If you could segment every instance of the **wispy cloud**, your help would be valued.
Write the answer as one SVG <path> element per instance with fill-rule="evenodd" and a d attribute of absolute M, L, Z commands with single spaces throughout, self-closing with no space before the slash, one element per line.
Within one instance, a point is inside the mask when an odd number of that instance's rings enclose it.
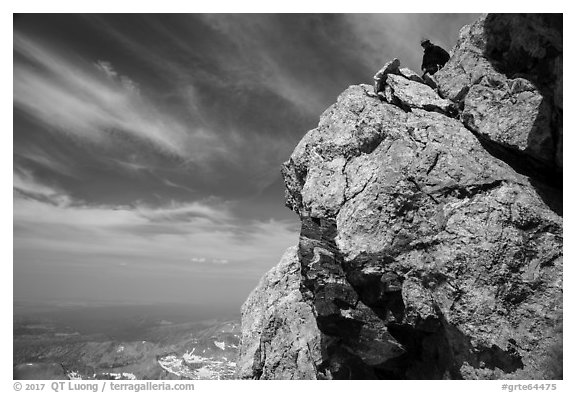
<path fill-rule="evenodd" d="M 214 200 L 184 204 L 171 203 L 158 207 L 141 205 L 127 206 L 90 206 L 74 199 L 57 189 L 39 183 L 29 175 L 15 174 L 15 187 L 28 193 L 16 193 L 14 201 L 14 252 L 18 255 L 24 254 L 46 264 L 54 263 L 54 270 L 74 266 L 79 269 L 89 268 L 83 260 L 93 262 L 95 257 L 105 269 L 112 261 L 129 260 L 131 268 L 152 272 L 159 269 L 172 269 L 224 275 L 250 277 L 256 273 L 261 273 L 276 262 L 284 249 L 298 240 L 291 222 L 240 220 L 233 215 L 227 203 Z M 50 262 L 50 256 L 54 256 L 55 262 Z"/>
<path fill-rule="evenodd" d="M 214 29 L 224 35 L 234 45 L 236 60 L 232 63 L 226 53 L 214 57 L 220 68 L 226 70 L 225 74 L 234 76 L 232 83 L 245 86 L 249 88 L 255 86 L 271 92 L 279 96 L 304 113 L 316 116 L 324 110 L 327 103 L 326 91 L 318 90 L 318 84 L 310 84 L 308 79 L 303 77 L 294 66 L 300 62 L 294 58 L 300 54 L 302 64 L 308 64 L 310 69 L 318 62 L 313 58 L 306 59 L 306 41 L 299 42 L 294 40 L 289 31 L 284 30 L 274 15 L 231 15 L 203 14 L 201 19 Z M 318 74 L 317 82 L 330 79 L 329 70 L 326 70 L 326 75 Z"/>
<path fill-rule="evenodd" d="M 190 261 L 194 263 L 199 263 L 203 264 L 205 263 L 220 264 L 220 265 L 229 263 L 229 260 L 225 259 L 210 259 L 203 257 L 194 257 L 190 258 Z"/>
<path fill-rule="evenodd" d="M 104 73 L 111 81 L 118 83 L 127 91 L 139 95 L 140 91 L 138 85 L 134 81 L 127 77 L 119 74 L 113 67 L 111 63 L 106 61 L 98 60 L 95 65 L 97 69 Z"/>
<path fill-rule="evenodd" d="M 14 154 L 15 161 L 23 161 L 32 163 L 40 167 L 45 168 L 59 175 L 71 178 L 79 178 L 80 174 L 76 171 L 69 158 L 65 157 L 60 157 L 56 158 L 51 156 L 45 145 L 43 149 L 38 146 L 26 146 L 26 149 L 22 149 Z M 15 163 L 14 167 L 18 168 L 20 166 Z"/>
<path fill-rule="evenodd" d="M 65 205 L 70 203 L 69 197 L 62 191 L 52 187 L 36 182 L 33 176 L 29 171 L 22 169 L 17 169 L 13 176 L 13 189 L 18 194 L 22 194 L 29 197 L 44 201 L 53 205 Z"/>
<path fill-rule="evenodd" d="M 192 128 L 178 121 L 172 114 L 161 111 L 156 105 L 141 94 L 137 84 L 128 77 L 119 74 L 110 63 L 101 60 L 91 65 L 83 61 L 61 53 L 56 49 L 49 49 L 16 32 L 14 38 L 14 51 L 26 61 L 17 62 L 14 71 L 14 105 L 56 130 L 89 143 L 100 145 L 113 145 L 121 140 L 115 137 L 118 133 L 145 141 L 162 153 L 184 158 L 190 161 L 203 162 L 216 152 L 225 151 L 225 147 L 215 134 L 200 128 Z"/>
<path fill-rule="evenodd" d="M 259 108 L 260 102 L 242 102 L 243 107 L 254 113 L 248 116 L 249 124 L 227 120 L 231 115 L 236 117 L 241 110 L 227 107 L 239 105 L 226 96 L 235 83 L 245 83 L 248 92 L 256 86 L 276 92 L 294 104 L 310 110 L 319 111 L 317 98 L 320 93 L 301 83 L 274 60 L 252 59 L 253 63 L 240 64 L 231 61 L 228 55 L 220 53 L 212 60 L 224 67 L 228 64 L 236 69 L 225 72 L 222 80 L 213 80 L 212 90 L 221 89 L 223 96 L 200 100 L 202 94 L 194 84 L 198 77 L 205 84 L 216 77 L 199 68 L 189 73 L 177 62 L 161 58 L 114 28 L 109 28 L 115 37 L 138 53 L 140 58 L 151 58 L 158 72 L 166 72 L 179 82 L 174 89 L 178 92 L 178 106 L 165 106 L 155 96 L 157 90 L 151 90 L 118 71 L 111 62 L 104 59 L 86 60 L 61 49 L 41 43 L 16 31 L 14 35 L 15 64 L 14 71 L 14 105 L 59 135 L 71 138 L 88 150 L 114 152 L 97 155 L 107 166 L 114 165 L 133 174 L 144 171 L 153 174 L 152 162 L 146 156 L 132 161 L 121 156 L 123 150 L 130 151 L 134 149 L 133 140 L 138 141 L 142 146 L 177 162 L 182 172 L 191 167 L 197 168 L 207 175 L 203 178 L 218 182 L 232 170 L 247 174 L 246 179 L 259 190 L 266 186 L 277 177 L 279 163 L 288 156 L 296 141 L 294 134 L 273 132 L 255 127 L 260 112 L 267 112 L 268 108 Z M 266 70 L 253 70 L 252 78 L 243 78 L 244 70 L 270 63 Z M 278 118 L 276 127 L 281 128 L 285 119 Z M 45 161 L 35 161 L 39 165 L 49 164 Z M 266 113 L 265 118 L 272 118 L 271 113 Z M 60 164 L 55 157 L 52 164 Z M 222 115 L 216 108 L 222 107 Z M 208 117 L 204 111 L 212 111 Z M 170 188 L 175 184 L 164 184 Z"/>
<path fill-rule="evenodd" d="M 333 81 L 333 76 L 327 69 L 325 75 L 320 74 L 312 85 L 309 78 L 302 78 L 301 69 L 313 69 L 319 58 L 306 58 L 313 47 L 304 40 L 294 40 L 293 34 L 280 25 L 277 16 L 264 14 L 254 15 L 209 14 L 187 15 L 180 20 L 179 35 L 164 23 L 144 17 L 142 21 L 153 33 L 154 40 L 165 42 L 161 49 L 143 44 L 120 26 L 100 17 L 91 17 L 91 21 L 141 59 L 163 74 L 168 75 L 179 95 L 198 116 L 203 117 L 195 83 L 221 90 L 223 94 L 238 93 L 250 93 L 256 90 L 264 91 L 280 98 L 289 106 L 305 115 L 317 116 L 329 103 L 327 93 L 317 87 L 325 81 Z M 201 42 L 195 37 L 204 32 L 207 38 Z M 199 24 L 208 29 L 199 31 Z M 299 58 L 301 52 L 307 52 Z M 321 59 L 328 63 L 330 59 Z"/>

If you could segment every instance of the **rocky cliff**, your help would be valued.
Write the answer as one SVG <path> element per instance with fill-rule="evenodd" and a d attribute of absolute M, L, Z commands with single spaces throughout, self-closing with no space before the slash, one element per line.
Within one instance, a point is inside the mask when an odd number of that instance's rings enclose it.
<path fill-rule="evenodd" d="M 291 247 L 286 251 L 279 264 L 265 275 L 242 307 L 242 326 L 241 351 L 237 369 L 237 376 L 241 378 L 253 379 L 316 379 L 317 375 L 316 365 L 322 361 L 320 352 L 321 336 L 314 317 L 312 305 L 304 300 L 300 291 L 301 277 L 297 247 Z"/>
<path fill-rule="evenodd" d="M 351 86 L 321 116 L 318 127 L 307 133 L 283 167 L 287 205 L 300 216 L 302 227 L 298 249 L 289 249 L 279 266 L 265 276 L 242 309 L 242 342 L 237 372 L 240 378 L 285 379 L 361 379 L 559 378 L 562 370 L 562 18 L 555 15 L 506 15 L 489 15 L 464 28 L 447 66 L 425 82 L 394 59 L 377 74 L 382 97 L 375 96 L 370 85 Z"/>

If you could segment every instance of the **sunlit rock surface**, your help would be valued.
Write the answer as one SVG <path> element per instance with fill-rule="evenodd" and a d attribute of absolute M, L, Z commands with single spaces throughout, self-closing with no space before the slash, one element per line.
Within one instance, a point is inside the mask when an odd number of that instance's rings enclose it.
<path fill-rule="evenodd" d="M 435 76 L 436 89 L 418 80 L 412 71 L 402 68 L 396 58 L 377 73 L 376 89 L 369 85 L 351 86 L 321 115 L 318 127 L 306 133 L 282 169 L 286 187 L 286 203 L 301 219 L 302 227 L 297 251 L 289 248 L 280 265 L 265 276 L 243 307 L 241 354 L 237 369 L 238 377 L 262 379 L 494 379 L 548 379 L 562 376 L 562 272 L 561 93 L 556 82 L 562 79 L 556 49 L 543 54 L 538 43 L 555 49 L 556 27 L 546 18 L 490 15 L 463 29 L 449 64 Z M 521 75 L 506 74 L 513 52 L 522 50 L 545 63 L 545 72 L 559 72 L 549 90 L 541 89 L 534 65 Z M 525 28 L 537 44 L 528 48 L 514 35 L 521 34 Z M 508 28 L 510 41 L 492 43 L 495 35 Z"/>

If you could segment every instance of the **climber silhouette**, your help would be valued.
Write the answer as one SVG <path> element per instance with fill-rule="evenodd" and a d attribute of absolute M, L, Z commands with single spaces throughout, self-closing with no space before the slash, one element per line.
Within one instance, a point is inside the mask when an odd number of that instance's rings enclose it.
<path fill-rule="evenodd" d="M 433 44 L 427 39 L 421 41 L 421 46 L 423 47 L 424 51 L 423 59 L 421 68 L 424 72 L 423 77 L 427 74 L 433 75 L 439 70 L 447 63 L 450 58 L 449 53 L 442 48 L 438 46 Z"/>

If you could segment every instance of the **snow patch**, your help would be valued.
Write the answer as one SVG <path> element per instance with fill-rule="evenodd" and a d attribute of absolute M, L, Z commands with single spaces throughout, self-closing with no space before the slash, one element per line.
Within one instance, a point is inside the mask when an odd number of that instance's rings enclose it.
<path fill-rule="evenodd" d="M 201 356 L 195 355 L 190 352 L 186 352 L 182 357 L 186 363 L 200 363 L 210 359 L 205 358 Z"/>
<path fill-rule="evenodd" d="M 110 377 L 114 380 L 135 380 L 137 379 L 135 375 L 132 373 L 124 372 L 120 372 L 122 373 L 102 373 L 107 375 Z"/>
<path fill-rule="evenodd" d="M 77 371 L 69 371 L 67 374 L 68 378 L 71 380 L 82 380 L 82 378 L 81 374 Z"/>

